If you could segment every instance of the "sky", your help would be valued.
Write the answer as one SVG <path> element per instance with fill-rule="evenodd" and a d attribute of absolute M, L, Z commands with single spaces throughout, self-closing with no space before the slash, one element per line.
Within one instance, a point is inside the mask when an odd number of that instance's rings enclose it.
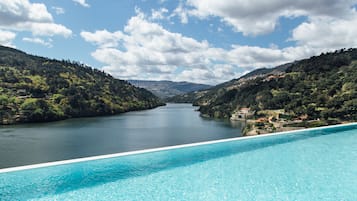
<path fill-rule="evenodd" d="M 31 54 L 58 59 L 77 61 L 104 71 L 119 79 L 163 80 L 183 81 L 210 84 L 216 84 L 230 80 L 258 68 L 275 66 L 343 48 L 357 47 L 357 0 L 268 0 L 164 0 L 0 0 L 0 44 L 16 48 Z"/>

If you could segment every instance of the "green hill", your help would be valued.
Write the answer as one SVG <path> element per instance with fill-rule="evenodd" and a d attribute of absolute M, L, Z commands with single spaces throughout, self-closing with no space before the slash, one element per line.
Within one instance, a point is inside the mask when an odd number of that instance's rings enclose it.
<path fill-rule="evenodd" d="M 150 92 L 144 89 L 137 88 L 125 81 L 116 79 L 109 75 L 96 69 L 75 62 L 67 61 L 62 61 L 29 55 L 16 49 L 0 46 L 0 124 L 7 124 L 27 122 L 53 121 L 63 119 L 75 117 L 83 117 L 115 114 L 135 110 L 146 109 L 156 107 L 163 104 L 159 99 Z"/>
<path fill-rule="evenodd" d="M 347 49 L 323 54 L 289 64 L 282 68 L 281 66 L 271 70 L 261 73 L 257 73 L 227 82 L 205 91 L 197 92 L 193 99 L 194 104 L 199 105 L 201 114 L 205 116 L 219 118 L 230 118 L 235 112 L 241 108 L 248 108 L 255 113 L 257 118 L 260 111 L 269 110 L 283 110 L 286 117 L 291 119 L 303 116 L 308 120 L 325 119 L 336 119 L 339 121 L 357 121 L 357 49 Z"/>
<path fill-rule="evenodd" d="M 207 89 L 211 87 L 210 85 L 201 84 L 186 82 L 161 81 L 139 80 L 128 80 L 128 82 L 138 87 L 144 88 L 150 91 L 157 96 L 165 100 L 176 95 L 180 95 L 194 91 L 200 90 Z"/>
<path fill-rule="evenodd" d="M 193 103 L 193 105 L 198 106 L 204 104 L 205 101 L 208 101 L 205 99 L 209 99 L 218 95 L 225 92 L 224 88 L 228 88 L 233 86 L 238 85 L 244 81 L 255 79 L 258 77 L 263 77 L 269 74 L 270 75 L 277 75 L 282 73 L 285 72 L 288 67 L 292 65 L 293 64 L 289 63 L 277 67 L 275 68 L 262 68 L 254 70 L 251 72 L 239 78 L 214 86 L 211 87 L 206 89 L 202 89 L 194 90 L 194 91 L 183 94 L 177 95 L 166 99 L 167 102 L 180 103 Z"/>

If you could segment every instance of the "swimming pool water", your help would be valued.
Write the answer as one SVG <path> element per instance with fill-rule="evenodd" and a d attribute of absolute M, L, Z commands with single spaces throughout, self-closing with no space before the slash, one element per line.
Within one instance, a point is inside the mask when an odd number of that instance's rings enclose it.
<path fill-rule="evenodd" d="M 209 144 L 152 152 L 98 160 L 10 172 L 0 173 L 0 200 L 313 200 L 357 200 L 357 123 L 351 125 L 301 131 L 297 132 Z"/>

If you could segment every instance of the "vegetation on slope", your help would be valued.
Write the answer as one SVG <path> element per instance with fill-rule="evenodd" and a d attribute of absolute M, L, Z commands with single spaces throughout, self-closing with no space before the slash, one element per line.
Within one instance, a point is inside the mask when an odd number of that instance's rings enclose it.
<path fill-rule="evenodd" d="M 269 69 L 270 68 L 263 68 L 257 69 L 239 78 L 223 83 L 220 84 L 207 89 L 203 89 L 197 90 L 187 93 L 181 95 L 177 95 L 166 99 L 168 101 L 166 102 L 181 103 L 193 103 L 193 105 L 197 106 L 204 105 L 206 100 L 207 101 L 212 97 L 219 96 L 219 94 L 225 93 L 225 88 L 229 88 L 233 86 L 235 87 L 246 81 L 258 78 L 259 77 L 263 77 L 269 74 L 270 75 L 278 75 L 286 71 L 287 68 L 293 64 L 289 63 L 277 67 Z"/>
<path fill-rule="evenodd" d="M 244 79 L 233 80 L 213 88 L 194 100 L 194 104 L 200 105 L 200 112 L 205 116 L 220 118 L 230 118 L 237 109 L 245 107 L 249 108 L 257 114 L 261 111 L 266 110 L 283 110 L 287 118 L 298 118 L 304 116 L 306 120 L 321 119 L 337 119 L 340 121 L 357 121 L 357 49 L 348 49 L 324 54 L 290 64 L 285 70 L 274 74 L 264 74 L 260 76 L 255 76 Z"/>
<path fill-rule="evenodd" d="M 211 87 L 210 85 L 192 83 L 188 82 L 182 82 L 164 81 L 160 81 L 138 80 L 128 80 L 128 82 L 138 87 L 144 88 L 150 91 L 157 96 L 165 100 L 170 100 L 170 97 L 177 95 L 181 95 L 187 93 L 199 90 L 207 89 Z"/>
<path fill-rule="evenodd" d="M 116 79 L 105 73 L 79 63 L 67 61 L 62 61 L 29 55 L 25 53 L 11 48 L 0 46 L 0 124 L 7 124 L 27 122 L 51 121 L 75 117 L 79 117 L 103 115 L 115 114 L 133 110 L 147 109 L 162 105 L 158 98 L 148 91 L 144 89 L 137 88 L 125 81 Z"/>

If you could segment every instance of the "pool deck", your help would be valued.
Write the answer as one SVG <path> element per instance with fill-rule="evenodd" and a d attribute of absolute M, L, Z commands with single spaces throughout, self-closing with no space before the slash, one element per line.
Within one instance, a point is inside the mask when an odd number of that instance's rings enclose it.
<path fill-rule="evenodd" d="M 156 148 L 140 150 L 103 155 L 88 157 L 73 159 L 58 161 L 43 163 L 23 166 L 13 167 L 8 168 L 0 169 L 0 173 L 6 173 L 24 170 L 37 168 L 41 168 L 60 165 L 83 162 L 111 158 L 125 156 L 145 153 L 163 151 L 191 147 L 203 145 L 213 144 L 232 141 L 245 140 L 256 138 L 264 138 L 264 137 L 280 135 L 296 133 L 304 131 L 320 130 L 326 128 L 334 128 L 348 126 L 352 126 L 357 125 L 357 121 L 353 123 L 343 124 L 328 126 L 319 127 L 304 129 L 296 130 L 281 132 L 267 134 L 252 136 L 240 137 L 223 139 L 210 141 L 200 142 L 196 143 L 186 144 L 171 146 Z"/>

